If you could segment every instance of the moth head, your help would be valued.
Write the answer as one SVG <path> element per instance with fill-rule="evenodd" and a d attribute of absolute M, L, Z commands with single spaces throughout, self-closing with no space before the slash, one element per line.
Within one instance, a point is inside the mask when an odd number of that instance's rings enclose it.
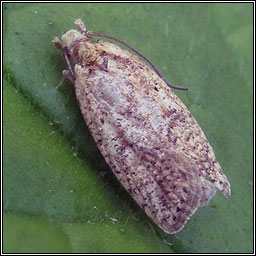
<path fill-rule="evenodd" d="M 69 30 L 67 33 L 62 36 L 63 45 L 69 50 L 69 53 L 74 61 L 75 60 L 76 63 L 81 63 L 81 62 L 86 64 L 89 65 L 94 62 L 95 62 L 99 55 L 98 51 L 92 39 L 89 37 L 76 30 Z"/>
<path fill-rule="evenodd" d="M 69 49 L 70 51 L 70 49 L 75 42 L 85 37 L 78 31 L 76 30 L 69 30 L 69 31 L 65 33 L 62 37 L 63 45 Z"/>

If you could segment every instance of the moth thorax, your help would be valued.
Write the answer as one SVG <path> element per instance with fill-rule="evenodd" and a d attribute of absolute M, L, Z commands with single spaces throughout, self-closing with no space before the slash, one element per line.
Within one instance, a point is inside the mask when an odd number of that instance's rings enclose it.
<path fill-rule="evenodd" d="M 95 62 L 99 56 L 99 52 L 95 45 L 93 43 L 87 42 L 82 42 L 84 43 L 79 45 L 81 46 L 78 48 L 78 55 L 79 61 L 88 64 L 86 65 L 91 64 Z"/>

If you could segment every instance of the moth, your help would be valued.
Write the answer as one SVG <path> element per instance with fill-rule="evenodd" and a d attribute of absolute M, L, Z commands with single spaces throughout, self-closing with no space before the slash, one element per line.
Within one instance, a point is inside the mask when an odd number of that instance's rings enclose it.
<path fill-rule="evenodd" d="M 101 153 L 119 181 L 148 216 L 164 231 L 170 234 L 180 231 L 199 206 L 203 206 L 214 196 L 217 189 L 227 196 L 231 193 L 230 185 L 215 156 L 213 150 L 199 125 L 186 107 L 170 88 L 176 88 L 168 83 L 161 75 L 157 68 L 144 56 L 121 40 L 99 33 L 88 32 L 80 18 L 74 22 L 80 30 L 70 30 L 62 36 L 62 43 L 56 36 L 52 42 L 63 52 L 68 67 L 62 73 L 71 80 L 74 85 L 77 99 L 84 119 Z M 113 43 L 92 40 L 92 36 L 100 36 L 115 40 L 133 50 L 139 57 Z M 70 57 L 75 64 L 73 69 L 69 61 Z M 144 61 L 148 61 L 148 66 Z"/>

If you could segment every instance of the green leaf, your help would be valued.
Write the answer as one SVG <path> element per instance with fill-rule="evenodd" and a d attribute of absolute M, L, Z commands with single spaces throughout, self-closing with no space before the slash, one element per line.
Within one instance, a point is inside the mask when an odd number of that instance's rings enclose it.
<path fill-rule="evenodd" d="M 5 253 L 79 253 L 130 252 L 173 253 L 251 253 L 253 249 L 253 152 L 252 55 L 252 17 L 253 4 L 247 3 L 215 4 L 139 3 L 78 3 L 42 3 L 36 4 L 4 3 L 4 81 L 3 158 L 3 190 L 4 210 L 3 249 Z M 220 193 L 206 206 L 197 211 L 182 231 L 174 235 L 167 235 L 159 230 L 124 190 L 105 163 L 85 125 L 78 106 L 72 84 L 68 80 L 63 81 L 62 74 L 65 64 L 61 54 L 51 43 L 54 36 L 59 36 L 74 26 L 73 21 L 80 16 L 85 22 L 88 30 L 109 34 L 124 40 L 148 57 L 155 63 L 169 82 L 190 88 L 188 92 L 175 91 L 188 107 L 205 132 L 231 184 L 232 194 L 227 200 Z"/>
<path fill-rule="evenodd" d="M 72 247 L 69 239 L 67 234 L 63 231 L 60 225 L 53 222 L 46 221 L 38 217 L 28 216 L 21 216 L 13 214 L 7 214 L 5 213 L 3 217 L 4 228 L 5 232 L 5 238 L 3 242 L 4 253 L 28 253 L 26 252 L 37 253 L 39 252 L 44 253 L 63 253 L 72 251 Z"/>

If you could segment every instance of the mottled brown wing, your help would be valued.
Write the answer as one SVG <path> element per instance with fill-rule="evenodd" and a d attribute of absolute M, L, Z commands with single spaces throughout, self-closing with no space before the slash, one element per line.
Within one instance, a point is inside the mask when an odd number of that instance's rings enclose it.
<path fill-rule="evenodd" d="M 88 126 L 101 152 L 118 179 L 135 200 L 153 220 L 157 224 L 168 233 L 173 233 L 179 231 L 184 225 L 189 218 L 199 206 L 203 191 L 198 169 L 194 162 L 190 160 L 187 156 L 173 148 L 169 141 L 154 127 L 152 117 L 152 112 L 145 101 L 153 101 L 147 95 L 143 95 L 135 88 L 133 84 L 116 74 L 115 75 L 110 68 L 110 72 L 95 72 L 94 74 L 86 75 L 86 83 L 82 84 L 76 83 L 76 91 L 83 115 Z M 160 112 L 156 115 L 164 115 L 164 113 Z M 76 72 L 79 72 L 79 67 L 76 67 Z M 95 83 L 94 77 L 97 77 L 97 82 Z M 151 103 L 158 104 L 156 101 Z"/>
<path fill-rule="evenodd" d="M 109 70 L 113 67 L 121 72 L 120 77 L 127 77 L 127 84 L 131 83 L 136 91 L 141 95 L 141 101 L 138 103 L 147 111 L 150 120 L 155 130 L 169 141 L 171 148 L 175 148 L 179 151 L 187 155 L 189 159 L 193 159 L 197 165 L 200 173 L 204 177 L 208 176 L 211 182 L 221 191 L 227 196 L 231 193 L 230 185 L 216 158 L 212 148 L 202 130 L 187 108 L 173 92 L 155 72 L 136 56 L 126 51 L 127 56 L 124 56 L 124 51 L 117 46 L 111 47 L 114 44 L 106 43 L 101 43 L 108 54 L 109 62 Z"/>

